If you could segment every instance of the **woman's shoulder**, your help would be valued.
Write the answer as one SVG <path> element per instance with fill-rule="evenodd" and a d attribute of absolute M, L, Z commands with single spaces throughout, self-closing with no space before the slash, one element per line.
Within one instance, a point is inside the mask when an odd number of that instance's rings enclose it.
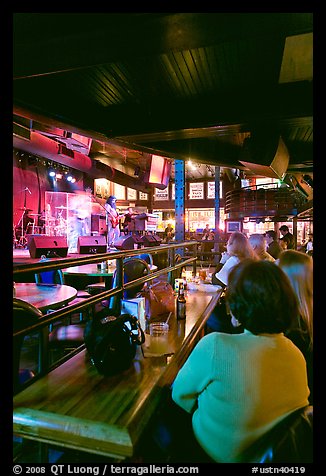
<path fill-rule="evenodd" d="M 235 255 L 231 255 L 228 259 L 225 264 L 229 264 L 227 265 L 232 266 L 238 264 L 240 262 L 240 258 L 239 257 Z"/>

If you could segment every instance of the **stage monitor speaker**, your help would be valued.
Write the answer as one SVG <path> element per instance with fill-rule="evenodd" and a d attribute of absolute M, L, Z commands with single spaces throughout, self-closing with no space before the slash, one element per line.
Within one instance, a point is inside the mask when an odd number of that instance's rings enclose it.
<path fill-rule="evenodd" d="M 32 241 L 34 237 L 48 237 L 48 235 L 44 234 L 40 234 L 34 233 L 36 234 L 26 234 L 27 244 L 28 249 L 29 249 L 31 242 Z"/>
<path fill-rule="evenodd" d="M 68 252 L 68 247 L 67 240 L 66 236 L 44 236 L 41 235 L 37 236 L 33 236 L 30 242 L 29 249 L 30 256 L 33 258 L 39 258 L 43 255 L 48 258 L 57 257 L 66 257 Z"/>
<path fill-rule="evenodd" d="M 144 235 L 141 237 L 142 243 L 145 247 L 151 247 L 160 245 L 162 241 L 162 239 L 160 236 L 153 234 L 147 234 L 149 235 Z"/>
<path fill-rule="evenodd" d="M 142 243 L 142 237 L 138 235 L 129 235 L 127 236 L 122 236 L 117 240 L 116 240 L 114 244 L 115 248 L 116 248 L 120 250 L 129 250 L 134 249 L 134 245 L 137 244 L 140 249 L 140 247 Z"/>
<path fill-rule="evenodd" d="M 77 252 L 80 254 L 90 254 L 107 253 L 107 246 L 106 237 L 103 235 L 97 235 L 95 236 L 79 236 L 77 244 Z"/>

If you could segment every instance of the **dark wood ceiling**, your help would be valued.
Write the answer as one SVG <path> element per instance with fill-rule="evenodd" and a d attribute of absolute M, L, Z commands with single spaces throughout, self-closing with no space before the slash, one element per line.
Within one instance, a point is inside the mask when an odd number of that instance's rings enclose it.
<path fill-rule="evenodd" d="M 156 153 L 172 159 L 190 160 L 207 166 L 198 168 L 195 176 L 210 175 L 213 166 L 240 169 L 251 173 L 240 161 L 244 140 L 259 133 L 281 136 L 289 152 L 288 174 L 313 174 L 312 45 L 313 13 L 77 13 L 14 13 L 13 58 L 14 90 L 13 98 L 15 115 L 30 119 L 31 129 L 39 130 L 57 127 L 93 138 L 90 157 L 119 169 L 132 177 L 135 166 L 145 167 L 146 153 Z"/>

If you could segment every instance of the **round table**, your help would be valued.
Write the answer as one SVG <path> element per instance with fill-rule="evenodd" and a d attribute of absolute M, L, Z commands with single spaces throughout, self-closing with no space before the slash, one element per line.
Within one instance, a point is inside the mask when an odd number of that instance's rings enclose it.
<path fill-rule="evenodd" d="M 102 277 L 112 277 L 116 268 L 116 266 L 109 266 L 108 268 L 100 269 L 98 268 L 97 263 L 92 263 L 90 264 L 75 266 L 63 269 L 62 271 L 64 275 L 82 275 Z"/>
<path fill-rule="evenodd" d="M 54 284 L 19 283 L 16 283 L 15 287 L 16 289 L 16 297 L 33 305 L 43 312 L 52 309 L 59 308 L 63 305 L 73 300 L 77 295 L 77 289 L 71 286 L 66 285 Z"/>
<path fill-rule="evenodd" d="M 112 284 L 112 277 L 117 266 L 113 265 L 103 269 L 99 269 L 96 263 L 90 263 L 90 264 L 75 266 L 64 269 L 62 271 L 64 275 L 75 276 L 81 276 L 98 277 L 100 282 L 104 281 L 106 290 L 110 288 Z"/>

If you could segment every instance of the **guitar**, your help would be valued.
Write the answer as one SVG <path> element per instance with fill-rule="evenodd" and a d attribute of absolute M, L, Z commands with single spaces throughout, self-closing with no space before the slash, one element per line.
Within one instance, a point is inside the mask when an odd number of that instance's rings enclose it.
<path fill-rule="evenodd" d="M 117 227 L 119 223 L 120 218 L 121 218 L 125 215 L 120 215 L 114 216 L 107 210 L 108 217 L 110 221 L 113 228 Z"/>
<path fill-rule="evenodd" d="M 114 229 L 119 223 L 120 216 L 114 217 L 113 216 L 109 214 L 109 218 L 112 226 Z"/>

